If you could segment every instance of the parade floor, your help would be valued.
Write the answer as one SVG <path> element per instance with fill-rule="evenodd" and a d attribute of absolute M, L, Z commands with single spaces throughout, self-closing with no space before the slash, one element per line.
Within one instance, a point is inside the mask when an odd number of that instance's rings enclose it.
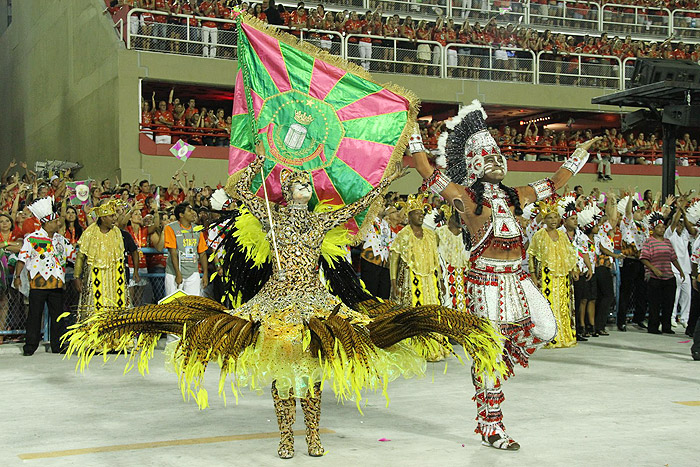
<path fill-rule="evenodd" d="M 389 387 L 390 403 L 387 409 L 383 395 L 371 394 L 360 415 L 354 403 L 336 404 L 330 389 L 325 394 L 321 421 L 326 456 L 313 459 L 306 454 L 301 408 L 297 415 L 296 456 L 290 460 L 277 459 L 277 426 L 269 390 L 261 396 L 246 392 L 237 405 L 229 392 L 228 407 L 216 395 L 218 368 L 211 368 L 207 376 L 211 408 L 200 412 L 194 402 L 184 403 L 174 374 L 165 371 L 162 354 L 158 351 L 146 378 L 134 371 L 123 377 L 123 363 L 103 364 L 97 358 L 84 376 L 74 373 L 74 362 L 40 350 L 32 358 L 19 355 L 18 347 L 3 346 L 0 356 L 2 432 L 0 439 L 0 466 L 264 466 L 273 465 L 358 466 L 609 466 L 698 466 L 697 442 L 700 431 L 700 362 L 692 361 L 684 334 L 653 336 L 633 329 L 626 333 L 613 332 L 572 349 L 540 350 L 534 357 L 528 370 L 521 369 L 505 386 L 504 419 L 511 435 L 523 446 L 519 452 L 503 452 L 482 446 L 474 432 L 474 405 L 468 367 L 451 360 L 444 375 L 444 363 L 430 363 L 426 379 L 396 381 Z"/>

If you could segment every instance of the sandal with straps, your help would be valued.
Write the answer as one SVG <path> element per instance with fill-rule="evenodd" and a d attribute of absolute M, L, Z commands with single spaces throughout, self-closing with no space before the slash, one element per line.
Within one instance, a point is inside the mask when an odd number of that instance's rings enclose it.
<path fill-rule="evenodd" d="M 504 433 L 498 433 L 488 437 L 488 439 L 482 435 L 482 445 L 491 447 L 499 450 L 516 451 L 520 449 L 520 445 L 508 435 Z"/>

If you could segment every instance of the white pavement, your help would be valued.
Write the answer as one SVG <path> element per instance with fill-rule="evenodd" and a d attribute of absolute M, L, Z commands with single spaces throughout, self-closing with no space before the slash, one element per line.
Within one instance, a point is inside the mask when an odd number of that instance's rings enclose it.
<path fill-rule="evenodd" d="M 381 394 L 371 394 L 360 414 L 353 403 L 336 404 L 330 389 L 324 393 L 321 427 L 333 432 L 321 435 L 328 454 L 320 459 L 307 456 L 303 434 L 296 436 L 296 456 L 287 462 L 277 458 L 276 420 L 268 390 L 261 397 L 247 391 L 237 405 L 229 392 L 227 408 L 216 394 L 218 368 L 209 369 L 207 382 L 211 408 L 201 412 L 193 402 L 183 403 L 175 375 L 166 371 L 159 351 L 151 364 L 151 374 L 142 378 L 135 370 L 123 377 L 123 363 L 94 361 L 84 376 L 74 373 L 75 360 L 65 361 L 58 355 L 39 352 L 29 358 L 4 350 L 0 356 L 2 434 L 0 438 L 0 466 L 265 466 L 272 465 L 357 466 L 600 466 L 638 466 L 679 467 L 700 465 L 700 362 L 692 361 L 684 334 L 658 336 L 632 331 L 593 339 L 572 349 L 538 350 L 528 370 L 518 369 L 515 377 L 506 383 L 503 409 L 509 433 L 524 447 L 518 452 L 501 452 L 482 446 L 473 431 L 475 409 L 468 367 L 451 360 L 444 375 L 444 363 L 430 364 L 426 379 L 396 381 L 389 386 L 390 403 L 388 409 Z M 303 430 L 303 416 L 298 406 L 296 429 Z"/>

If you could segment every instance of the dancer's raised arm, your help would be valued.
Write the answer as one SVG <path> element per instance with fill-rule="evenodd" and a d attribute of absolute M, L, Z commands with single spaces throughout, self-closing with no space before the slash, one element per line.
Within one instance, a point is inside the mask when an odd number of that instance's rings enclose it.
<path fill-rule="evenodd" d="M 242 200 L 251 213 L 260 220 L 266 219 L 268 216 L 266 206 L 263 200 L 250 190 L 250 185 L 254 177 L 261 169 L 265 160 L 265 151 L 262 142 L 258 142 L 255 147 L 256 157 L 253 161 L 243 172 L 240 178 L 235 185 L 235 193 L 231 193 L 232 196 L 237 197 Z"/>
<path fill-rule="evenodd" d="M 525 186 L 516 187 L 522 205 L 542 200 L 550 196 L 557 190 L 567 184 L 571 177 L 575 175 L 583 168 L 589 157 L 588 149 L 594 144 L 602 138 L 600 137 L 595 137 L 583 143 L 578 147 L 574 151 L 554 174 L 549 178 L 542 179 L 529 184 Z"/>

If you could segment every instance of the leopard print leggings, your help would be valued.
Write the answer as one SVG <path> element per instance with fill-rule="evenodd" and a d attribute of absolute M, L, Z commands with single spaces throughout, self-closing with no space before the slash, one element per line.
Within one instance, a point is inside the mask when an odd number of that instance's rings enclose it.
<path fill-rule="evenodd" d="M 293 427 L 296 417 L 296 401 L 291 390 L 289 399 L 280 399 L 275 383 L 273 381 L 271 390 L 279 427 L 280 435 L 280 441 L 278 451 L 279 458 L 291 458 L 294 454 L 294 438 Z M 302 409 L 304 413 L 304 418 L 306 426 L 306 439 L 309 455 L 315 457 L 324 455 L 324 449 L 321 443 L 319 431 L 319 427 L 321 406 L 321 394 L 320 383 L 314 384 L 313 394 L 308 392 L 307 397 L 301 400 Z"/>

